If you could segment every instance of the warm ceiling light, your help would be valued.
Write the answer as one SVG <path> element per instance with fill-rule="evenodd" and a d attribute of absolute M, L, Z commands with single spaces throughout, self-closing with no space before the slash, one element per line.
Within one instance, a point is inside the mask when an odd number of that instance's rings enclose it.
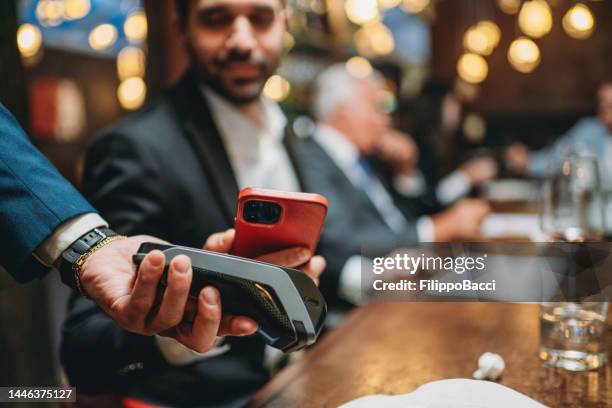
<path fill-rule="evenodd" d="M 130 46 L 122 49 L 119 53 L 117 59 L 117 73 L 120 80 L 124 80 L 133 77 L 144 77 L 145 69 L 145 61 L 146 61 L 144 52 L 141 48 Z"/>
<path fill-rule="evenodd" d="M 498 4 L 500 8 L 504 13 L 513 15 L 517 13 L 520 10 L 521 0 L 498 0 Z"/>
<path fill-rule="evenodd" d="M 393 36 L 391 32 L 384 24 L 380 23 L 376 23 L 364 28 L 368 33 L 370 45 L 373 52 L 378 55 L 387 55 L 392 53 L 395 48 L 395 44 Z"/>
<path fill-rule="evenodd" d="M 117 30 L 114 25 L 108 24 L 101 24 L 96 27 L 90 32 L 89 37 L 89 43 L 92 49 L 99 51 L 103 50 L 113 45 L 117 38 Z"/>
<path fill-rule="evenodd" d="M 142 106 L 145 100 L 147 88 L 142 78 L 136 77 L 132 77 L 121 82 L 117 91 L 118 100 L 123 108 L 129 110 L 135 110 Z"/>
<path fill-rule="evenodd" d="M 385 9 L 391 9 L 396 7 L 400 4 L 401 0 L 378 0 L 378 5 L 379 3 L 380 8 Z"/>
<path fill-rule="evenodd" d="M 428 7 L 430 3 L 430 0 L 403 0 L 402 3 L 402 7 L 408 12 L 414 14 L 420 13 Z"/>
<path fill-rule="evenodd" d="M 64 0 L 64 14 L 65 18 L 72 20 L 84 18 L 89 12 L 91 8 L 90 0 Z"/>
<path fill-rule="evenodd" d="M 541 63 L 541 53 L 536 43 L 527 37 L 520 37 L 512 42 L 508 51 L 508 60 L 516 70 L 522 73 L 530 73 Z"/>
<path fill-rule="evenodd" d="M 522 32 L 534 38 L 540 38 L 551 32 L 553 19 L 550 7 L 545 0 L 531 0 L 525 2 L 522 7 L 519 14 L 518 21 L 519 26 Z"/>
<path fill-rule="evenodd" d="M 353 77 L 358 78 L 365 78 L 372 74 L 373 68 L 368 60 L 364 58 L 359 56 L 355 56 L 346 61 L 345 65 L 346 69 Z"/>
<path fill-rule="evenodd" d="M 501 39 L 501 30 L 498 25 L 494 22 L 489 20 L 479 22 L 477 26 L 480 31 L 483 32 L 489 42 L 492 46 L 494 48 L 498 46 Z"/>
<path fill-rule="evenodd" d="M 468 51 L 476 53 L 482 55 L 490 55 L 494 49 L 494 45 L 487 35 L 485 31 L 480 29 L 478 26 L 472 26 L 465 33 L 463 42 L 464 46 Z"/>
<path fill-rule="evenodd" d="M 374 21 L 380 17 L 379 12 L 378 5 L 376 0 L 345 0 L 345 9 L 348 19 L 355 24 L 363 24 Z"/>
<path fill-rule="evenodd" d="M 286 79 L 279 75 L 272 75 L 267 81 L 264 87 L 263 94 L 266 97 L 274 101 L 280 102 L 284 100 L 289 96 L 291 89 L 290 83 Z"/>
<path fill-rule="evenodd" d="M 562 22 L 563 27 L 567 34 L 576 39 L 586 39 L 591 36 L 595 28 L 595 20 L 593 15 L 587 5 L 580 3 L 572 7 L 565 15 Z"/>
<path fill-rule="evenodd" d="M 457 70 L 460 77 L 467 82 L 474 84 L 480 83 L 485 80 L 488 74 L 488 65 L 485 59 L 480 55 L 473 53 L 465 53 L 459 60 L 457 66 Z"/>
<path fill-rule="evenodd" d="M 17 44 L 21 55 L 25 58 L 29 58 L 35 56 L 39 51 L 41 47 L 42 43 L 42 37 L 41 32 L 39 28 L 31 24 L 26 23 L 18 27 L 17 34 Z"/>
<path fill-rule="evenodd" d="M 127 18 L 124 24 L 124 31 L 127 38 L 130 42 L 137 43 L 142 42 L 146 39 L 147 35 L 148 28 L 146 16 L 142 10 L 138 10 L 130 14 Z"/>
<path fill-rule="evenodd" d="M 53 27 L 59 25 L 63 21 L 64 11 L 64 2 L 60 0 L 40 0 L 36 7 L 35 13 L 37 18 L 43 26 Z"/>

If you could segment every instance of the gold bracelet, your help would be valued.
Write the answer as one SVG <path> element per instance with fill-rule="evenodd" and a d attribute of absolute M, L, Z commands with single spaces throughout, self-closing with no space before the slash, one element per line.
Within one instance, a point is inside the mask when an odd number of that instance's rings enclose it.
<path fill-rule="evenodd" d="M 127 238 L 126 236 L 118 235 L 113 236 L 104 238 L 77 259 L 75 263 L 72 266 L 74 274 L 74 278 L 77 287 L 81 295 L 86 298 L 89 298 L 85 292 L 81 284 L 81 269 L 84 264 L 89 257 L 98 250 L 108 244 L 114 241 Z"/>

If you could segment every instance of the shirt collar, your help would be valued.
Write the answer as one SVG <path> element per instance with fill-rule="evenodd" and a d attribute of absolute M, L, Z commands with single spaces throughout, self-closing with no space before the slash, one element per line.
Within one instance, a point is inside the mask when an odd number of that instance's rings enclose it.
<path fill-rule="evenodd" d="M 252 144 L 257 143 L 258 139 L 270 138 L 276 141 L 281 140 L 284 136 L 284 130 L 287 123 L 287 119 L 278 105 L 274 102 L 261 96 L 262 109 L 261 113 L 262 117 L 263 128 L 259 128 L 247 117 L 235 107 L 235 106 L 205 85 L 200 85 L 201 91 L 207 101 L 216 124 L 224 140 L 240 143 Z"/>
<path fill-rule="evenodd" d="M 318 124 L 314 134 L 314 138 L 318 144 L 322 147 L 337 165 L 344 170 L 347 171 L 351 170 L 356 164 L 360 155 L 356 146 L 343 134 L 334 128 L 323 124 Z"/>

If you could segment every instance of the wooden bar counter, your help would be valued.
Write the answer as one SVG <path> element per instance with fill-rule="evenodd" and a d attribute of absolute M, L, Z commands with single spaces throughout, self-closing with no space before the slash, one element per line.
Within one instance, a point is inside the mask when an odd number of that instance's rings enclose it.
<path fill-rule="evenodd" d="M 534 304 L 459 302 L 419 302 L 373 302 L 354 310 L 340 327 L 325 337 L 307 353 L 305 358 L 282 371 L 268 384 L 254 396 L 250 403 L 251 407 L 335 407 L 358 397 L 373 394 L 401 394 L 411 392 L 423 384 L 437 380 L 455 378 L 471 378 L 480 355 L 487 351 L 498 353 L 505 359 L 506 368 L 499 382 L 551 407 L 612 407 L 612 373 L 609 365 L 597 371 L 575 373 L 558 369 L 544 368 L 538 357 L 539 337 L 539 306 Z"/>

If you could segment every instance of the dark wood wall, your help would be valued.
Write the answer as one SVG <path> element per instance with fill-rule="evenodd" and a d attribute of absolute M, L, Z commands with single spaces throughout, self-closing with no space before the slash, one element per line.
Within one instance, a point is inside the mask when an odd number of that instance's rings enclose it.
<path fill-rule="evenodd" d="M 513 69 L 507 60 L 507 51 L 511 41 L 520 34 L 516 23 L 517 17 L 504 14 L 495 6 L 495 0 L 443 0 L 437 4 L 437 21 L 432 27 L 433 41 L 433 75 L 451 80 L 456 77 L 456 63 L 462 51 L 462 40 L 464 31 L 479 18 L 494 19 L 502 29 L 501 43 L 491 56 L 487 58 L 490 70 L 488 77 L 482 85 L 481 95 L 474 104 L 475 109 L 486 114 L 525 116 L 534 115 L 578 114 L 592 110 L 596 86 L 605 78 L 612 78 L 612 1 L 587 1 L 596 18 L 598 28 L 590 39 L 582 41 L 573 39 L 566 35 L 561 25 L 562 16 L 574 2 L 569 0 L 557 0 L 553 10 L 554 22 L 552 32 L 536 42 L 540 47 L 543 59 L 540 66 L 531 74 L 521 74 Z"/>

